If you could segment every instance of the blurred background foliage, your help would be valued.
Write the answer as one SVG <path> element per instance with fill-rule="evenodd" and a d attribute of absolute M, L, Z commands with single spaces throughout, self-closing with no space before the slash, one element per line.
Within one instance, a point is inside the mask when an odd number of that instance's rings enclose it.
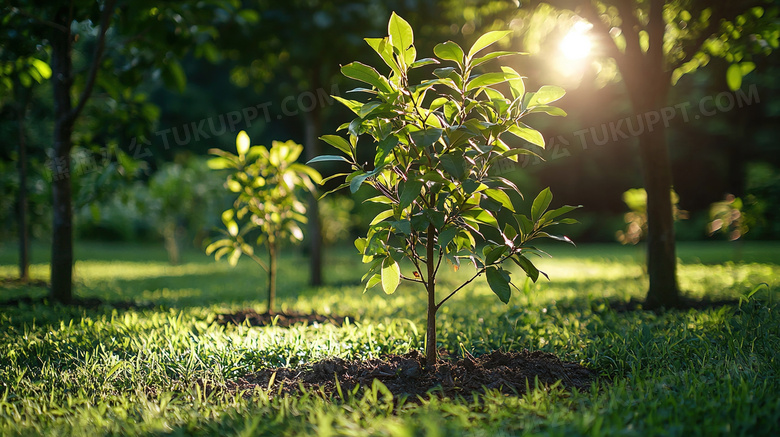
<path fill-rule="evenodd" d="M 347 115 L 328 95 L 344 95 L 356 85 L 340 77 L 339 66 L 355 60 L 371 61 L 375 55 L 361 38 L 384 35 L 388 16 L 395 10 L 412 24 L 423 56 L 432 49 L 424 44 L 449 39 L 468 45 L 478 33 L 496 28 L 516 30 L 511 49 L 531 53 L 508 62 L 526 76 L 529 90 L 544 83 L 561 85 L 569 91 L 560 104 L 570 115 L 564 118 L 533 120 L 547 138 L 546 162 L 528 161 L 506 168 L 506 174 L 528 193 L 550 186 L 558 202 L 585 205 L 574 213 L 583 224 L 567 230 L 576 242 L 615 241 L 616 232 L 625 228 L 623 192 L 642 186 L 634 138 L 609 138 L 601 143 L 602 127 L 629 116 L 627 99 L 615 66 L 594 56 L 579 62 L 551 55 L 572 26 L 573 14 L 532 13 L 512 1 L 448 0 L 289 1 L 237 0 L 223 3 L 191 26 L 181 22 L 196 2 L 160 5 L 157 27 L 142 28 L 129 12 L 108 36 L 105 63 L 112 70 L 100 73 L 95 94 L 76 129 L 72 179 L 75 187 L 76 235 L 83 239 L 152 240 L 166 245 L 172 262 L 178 262 L 177 249 L 186 244 L 200 246 L 227 203 L 220 176 L 206 171 L 202 159 L 209 147 L 230 147 L 237 132 L 243 128 L 260 143 L 289 139 L 319 149 L 307 143 L 318 132 L 333 132 Z M 749 104 L 699 117 L 699 103 L 728 91 L 729 60 L 711 57 L 708 67 L 680 76 L 669 104 L 690 104 L 688 121 L 678 113 L 667 129 L 679 209 L 688 211 L 689 219 L 676 222 L 679 240 L 723 238 L 723 234 L 710 235 L 710 206 L 732 195 L 739 198 L 750 229 L 740 235 L 747 239 L 780 239 L 780 97 L 780 58 L 776 53 L 751 59 L 756 67 L 742 79 L 741 91 L 752 98 Z M 30 223 L 33 237 L 45 241 L 51 225 L 49 183 L 54 165 L 45 153 L 51 142 L 51 84 L 44 79 L 31 81 L 25 133 L 28 149 Z M 17 180 L 17 96 L 0 80 L 0 193 L 0 244 L 14 244 Z M 359 191 L 355 197 L 335 196 L 320 205 L 325 244 L 349 241 L 366 227 L 372 214 Z M 48 53 L 34 46 L 22 46 L 24 30 L 5 25 L 0 32 L 0 65 L 5 76 L 20 55 L 48 62 Z M 145 54 L 140 43 L 134 57 L 117 48 L 129 44 L 126 35 L 164 40 L 170 32 L 190 32 L 195 45 L 186 48 L 172 43 L 167 54 Z M 93 23 L 84 20 L 73 24 L 84 36 L 76 41 L 75 68 L 79 70 L 93 48 Z M 343 168 L 324 165 L 317 167 L 325 177 Z"/>

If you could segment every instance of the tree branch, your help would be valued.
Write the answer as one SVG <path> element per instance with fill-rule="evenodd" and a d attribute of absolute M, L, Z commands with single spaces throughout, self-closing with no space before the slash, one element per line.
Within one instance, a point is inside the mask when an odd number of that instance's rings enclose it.
<path fill-rule="evenodd" d="M 437 310 L 449 299 L 456 293 L 461 289 L 470 283 L 475 279 L 481 275 L 486 269 L 482 268 L 471 278 L 462 284 L 453 291 L 447 296 L 438 303 L 435 308 Z"/>
<path fill-rule="evenodd" d="M 664 65 L 664 55 L 663 51 L 665 28 L 665 24 L 663 16 L 664 0 L 650 0 L 649 19 L 647 28 L 649 43 L 647 57 L 648 65 Z"/>
<path fill-rule="evenodd" d="M 622 32 L 626 42 L 626 46 L 625 53 L 627 57 L 636 57 L 636 61 L 641 60 L 643 55 L 639 39 L 639 32 L 644 28 L 638 21 L 634 11 L 635 7 L 630 0 L 620 0 L 617 5 L 621 20 L 623 21 Z"/>
<path fill-rule="evenodd" d="M 102 56 L 105 46 L 105 38 L 115 6 L 116 0 L 107 0 L 102 11 L 100 29 L 93 59 L 85 86 L 79 98 L 77 105 L 71 110 L 70 117 L 76 119 L 85 106 L 92 92 L 101 63 Z"/>
<path fill-rule="evenodd" d="M 10 12 L 15 13 L 32 20 L 43 25 L 53 28 L 62 32 L 66 33 L 70 30 L 68 28 L 60 24 L 50 21 L 39 18 L 30 13 L 20 9 L 16 7 L 10 7 Z"/>

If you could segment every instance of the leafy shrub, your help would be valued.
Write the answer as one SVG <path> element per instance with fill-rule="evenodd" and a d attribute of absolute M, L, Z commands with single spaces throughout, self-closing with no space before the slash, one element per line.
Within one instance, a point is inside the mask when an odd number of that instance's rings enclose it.
<path fill-rule="evenodd" d="M 301 191 L 316 192 L 315 183 L 321 182 L 321 176 L 312 168 L 296 162 L 304 147 L 291 141 L 284 142 L 274 141 L 270 149 L 263 146 L 250 146 L 250 137 L 242 130 L 236 138 L 237 155 L 218 149 L 209 150 L 216 156 L 208 161 L 209 167 L 216 170 L 227 169 L 231 171 L 226 180 L 225 187 L 237 195 L 232 208 L 223 212 L 221 217 L 226 229 L 220 231 L 225 237 L 208 245 L 206 252 L 214 255 L 217 260 L 226 255 L 230 264 L 235 266 L 242 255 L 246 255 L 269 273 L 268 297 L 268 312 L 273 314 L 276 289 L 276 274 L 279 243 L 283 241 L 300 242 L 303 238 L 303 232 L 299 225 L 307 222 L 305 204 L 298 199 Z M 255 252 L 253 242 L 257 245 L 266 247 L 270 259 L 267 265 Z"/>

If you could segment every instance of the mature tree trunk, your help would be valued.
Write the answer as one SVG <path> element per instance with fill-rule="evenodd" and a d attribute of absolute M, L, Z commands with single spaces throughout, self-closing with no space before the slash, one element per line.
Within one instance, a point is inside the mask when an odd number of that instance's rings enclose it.
<path fill-rule="evenodd" d="M 322 274 L 322 234 L 318 203 L 316 195 L 308 195 L 308 230 L 310 265 L 310 285 L 315 286 L 322 285 L 323 281 Z M 305 159 L 307 161 L 321 154 L 321 146 L 319 138 L 321 134 L 321 108 L 315 106 L 313 110 L 304 113 L 305 125 Z M 316 96 L 316 90 L 314 92 Z"/>
<path fill-rule="evenodd" d="M 649 288 L 646 301 L 647 308 L 674 307 L 680 304 L 680 297 L 676 276 L 676 260 L 672 202 L 671 198 L 672 182 L 667 142 L 664 131 L 657 128 L 650 132 L 647 127 L 645 133 L 639 137 L 639 145 L 644 183 L 647 194 L 647 208 L 648 232 L 646 237 L 647 247 L 647 269 L 649 277 Z"/>
<path fill-rule="evenodd" d="M 72 298 L 73 253 L 73 230 L 72 191 L 70 173 L 70 154 L 72 147 L 72 135 L 76 119 L 84 107 L 91 94 L 101 62 L 106 33 L 114 10 L 115 0 L 107 0 L 103 6 L 100 23 L 100 29 L 94 55 L 86 81 L 75 107 L 72 105 L 71 94 L 73 83 L 72 58 L 72 46 L 73 40 L 70 28 L 72 20 L 72 4 L 59 7 L 53 19 L 54 26 L 50 39 L 52 52 L 51 61 L 55 124 L 54 129 L 52 194 L 53 208 L 53 228 L 51 266 L 51 296 L 54 301 L 68 304 Z"/>
<path fill-rule="evenodd" d="M 72 225 L 72 200 L 70 170 L 70 153 L 72 146 L 72 134 L 75 119 L 72 114 L 71 90 L 73 81 L 71 52 L 72 48 L 72 38 L 69 30 L 65 32 L 55 29 L 51 38 L 52 52 L 51 62 L 55 120 L 52 175 L 53 217 L 51 267 L 51 295 L 54 300 L 63 303 L 69 303 L 72 297 L 72 270 L 73 264 Z M 68 7 L 62 7 L 57 11 L 55 22 L 70 30 L 70 19 Z"/>
<path fill-rule="evenodd" d="M 29 233 L 28 218 L 27 214 L 28 210 L 27 183 L 27 148 L 25 132 L 25 119 L 29 96 L 27 88 L 19 94 L 23 94 L 17 104 L 19 145 L 18 166 L 19 185 L 18 200 L 19 253 L 19 277 L 21 281 L 26 282 L 29 280 Z M 15 84 L 15 89 L 19 89 L 20 84 Z"/>

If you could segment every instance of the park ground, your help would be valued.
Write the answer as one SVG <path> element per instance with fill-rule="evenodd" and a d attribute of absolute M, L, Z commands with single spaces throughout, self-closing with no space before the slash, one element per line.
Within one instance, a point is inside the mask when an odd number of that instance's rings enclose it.
<path fill-rule="evenodd" d="M 6 280 L 0 284 L 0 301 L 18 300 L 0 307 L 0 435 L 448 435 L 776 435 L 780 429 L 780 242 L 704 242 L 679 244 L 679 279 L 686 296 L 694 299 L 731 300 L 732 304 L 688 311 L 617 311 L 632 299 L 641 301 L 647 285 L 641 248 L 612 245 L 550 246 L 554 258 L 539 261 L 539 267 L 551 277 L 536 284 L 520 280 L 508 305 L 502 304 L 482 281 L 464 290 L 442 308 L 439 320 L 439 347 L 456 356 L 480 356 L 495 350 L 552 352 L 565 361 L 578 362 L 600 376 L 591 389 L 572 392 L 556 387 L 533 387 L 518 397 L 492 390 L 473 398 L 407 398 L 389 396 L 379 385 L 339 397 L 314 391 L 284 395 L 259 387 L 245 391 L 230 390 L 236 380 L 270 368 L 307 366 L 328 357 L 364 360 L 423 349 L 424 291 L 404 284 L 390 297 L 375 288 L 364 293 L 359 281 L 365 267 L 350 247 L 331 249 L 326 256 L 325 287 L 308 287 L 304 259 L 294 248 L 281 261 L 278 302 L 283 310 L 350 316 L 346 324 L 299 324 L 289 328 L 218 325 L 219 315 L 249 308 L 264 312 L 265 275 L 254 264 L 242 261 L 235 269 L 193 250 L 184 254 L 184 263 L 171 267 L 161 246 L 99 243 L 78 243 L 75 270 L 77 296 L 100 299 L 108 304 L 64 307 L 36 299 L 47 295 L 41 283 L 25 286 Z M 16 275 L 14 245 L 0 245 L 0 279 Z M 34 280 L 47 280 L 46 246 L 35 246 L 31 273 Z M 454 286 L 469 272 L 446 273 L 439 288 Z"/>

